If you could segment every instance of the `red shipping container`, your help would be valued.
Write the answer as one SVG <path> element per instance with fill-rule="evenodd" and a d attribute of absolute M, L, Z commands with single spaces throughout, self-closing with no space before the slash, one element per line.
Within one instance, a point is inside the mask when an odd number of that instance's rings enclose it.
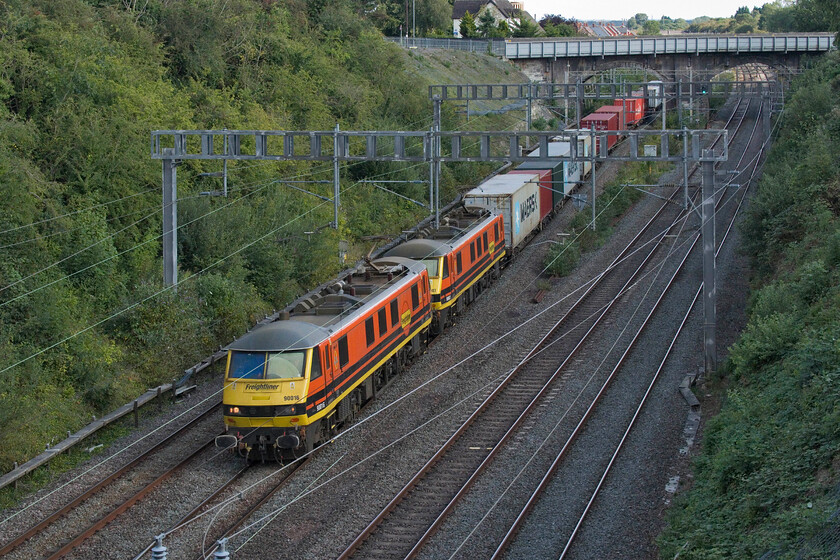
<path fill-rule="evenodd" d="M 618 114 L 615 113 L 595 112 L 581 119 L 581 129 L 588 129 L 598 131 L 608 130 L 613 131 L 619 130 L 618 125 L 619 123 Z M 611 149 L 618 139 L 617 135 L 607 135 L 607 150 Z M 600 144 L 601 138 L 597 137 L 595 147 L 596 153 L 600 154 Z"/>
<path fill-rule="evenodd" d="M 645 105 L 645 99 L 641 97 L 637 98 L 630 98 L 616 99 L 614 105 L 619 106 L 623 106 L 625 110 L 625 117 L 627 125 L 632 125 L 637 123 L 644 117 Z"/>
<path fill-rule="evenodd" d="M 544 221 L 553 208 L 553 201 L 552 190 L 554 187 L 552 183 L 552 172 L 549 168 L 545 170 L 512 170 L 507 174 L 528 174 L 532 175 L 539 174 L 539 186 L 540 221 Z M 559 186 L 562 190 L 562 185 Z"/>
<path fill-rule="evenodd" d="M 595 113 L 614 113 L 618 115 L 619 120 L 618 129 L 620 130 L 624 130 L 627 128 L 626 115 L 625 110 L 623 106 L 607 105 L 608 106 L 603 106 L 597 109 Z"/>

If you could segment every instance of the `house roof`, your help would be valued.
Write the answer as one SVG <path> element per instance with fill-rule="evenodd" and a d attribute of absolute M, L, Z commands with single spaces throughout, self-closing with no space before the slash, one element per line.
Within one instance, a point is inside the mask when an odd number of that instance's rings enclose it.
<path fill-rule="evenodd" d="M 477 15 L 480 10 L 486 5 L 492 3 L 497 7 L 504 17 L 512 17 L 517 11 L 508 0 L 455 0 L 453 7 L 452 19 L 462 19 L 467 10 L 473 15 Z"/>

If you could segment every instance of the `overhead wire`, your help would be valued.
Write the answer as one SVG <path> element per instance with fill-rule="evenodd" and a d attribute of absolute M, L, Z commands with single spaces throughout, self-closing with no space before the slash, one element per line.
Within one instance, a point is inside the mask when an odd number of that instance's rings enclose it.
<path fill-rule="evenodd" d="M 1 370 L 0 373 L 4 373 L 9 370 L 48 351 L 53 348 L 62 344 L 93 329 L 118 316 L 129 311 L 146 302 L 173 288 L 172 286 L 162 289 L 112 314 L 107 317 L 84 328 L 52 345 L 38 351 Z M 279 227 L 272 230 L 261 237 L 231 253 L 203 269 L 187 279 L 198 277 L 199 275 L 223 262 L 234 255 L 259 242 L 271 235 L 286 225 L 288 225 L 308 214 L 324 204 L 323 203 L 299 215 L 294 219 Z M 105 459 L 89 469 L 84 474 L 105 463 L 137 443 L 150 436 L 170 423 L 175 419 L 152 431 L 133 444 L 124 448 L 113 455 Z M 29 508 L 65 486 L 78 479 L 77 477 L 56 489 L 17 512 L 6 518 L 1 524 L 10 520 Z M 392 174 L 396 172 L 427 164 L 423 162 L 406 167 L 401 170 L 393 171 L 381 174 L 382 175 Z M 350 189 L 360 183 L 356 183 L 344 189 L 345 191 Z M 206 399 L 202 403 L 198 403 L 194 406 L 197 406 L 208 400 Z M 279 181 L 272 181 L 269 185 Z M 210 397 L 215 396 L 218 392 Z"/>
<path fill-rule="evenodd" d="M 359 429 L 365 424 L 399 404 L 411 396 L 482 353 L 552 309 L 616 267 L 631 256 L 654 241 L 649 241 L 616 263 L 607 268 L 550 306 L 486 344 L 471 354 L 424 381 L 419 385 L 343 431 L 326 443 L 333 442 Z M 466 397 L 409 432 L 363 459 L 306 493 L 308 495 L 349 472 L 365 462 L 428 425 L 435 420 L 445 416 L 487 388 L 497 383 L 510 374 L 512 370 L 490 381 Z M 289 502 L 272 511 L 268 515 L 245 527 L 228 537 L 233 538 L 282 509 L 304 497 L 304 495 Z M 239 494 L 244 494 L 284 470 L 288 464 L 241 490 Z M 200 515 L 172 529 L 169 534 L 196 521 L 216 508 L 225 506 L 226 501 L 210 508 Z M 617 300 L 636 287 L 641 281 L 652 273 L 652 271 L 642 276 L 638 281 L 627 287 L 612 299 Z M 582 319 L 581 324 L 598 313 L 605 305 L 592 312 L 588 318 Z M 310 454 L 307 453 L 294 461 L 299 461 Z M 567 335 L 562 335 L 554 344 Z M 575 329 L 572 327 L 569 332 Z M 681 219 L 686 219 L 687 215 Z"/>
<path fill-rule="evenodd" d="M 386 410 L 400 402 L 421 388 L 438 379 L 449 371 L 463 364 L 473 357 L 484 351 L 491 346 L 497 343 L 510 334 L 549 310 L 596 280 L 617 266 L 622 262 L 649 244 L 659 238 L 655 235 L 652 241 L 647 242 L 626 256 L 603 271 L 598 276 L 594 277 L 575 290 L 574 290 L 546 309 L 524 323 L 512 329 L 487 345 L 483 347 L 463 360 L 451 366 L 439 374 L 436 375 L 419 386 L 404 395 L 400 396 L 397 400 L 385 406 L 360 422 L 344 431 L 330 441 L 337 439 L 347 433 L 360 426 L 364 423 L 382 413 Z M 659 265 L 655 266 L 652 271 L 647 273 L 621 293 L 617 295 L 615 299 L 620 297 L 629 290 L 634 288 L 645 278 L 655 271 L 661 270 L 665 260 L 670 257 L 673 252 L 673 249 L 662 261 Z M 626 184 L 608 203 L 598 214 L 600 216 L 621 193 L 627 186 Z M 682 227 L 684 227 L 686 221 L 693 215 L 687 211 L 678 221 L 682 221 Z M 266 480 L 277 473 L 273 473 L 266 476 L 261 482 Z M 686 245 L 688 239 L 680 243 L 680 246 Z M 542 349 L 534 355 L 537 355 L 547 349 Z M 579 237 L 583 232 L 580 232 L 577 237 Z M 251 486 L 245 490 L 246 491 L 250 490 Z M 593 315 L 600 310 L 596 310 Z M 554 258 L 559 258 L 559 254 L 558 256 Z M 288 504 L 282 506 L 286 507 Z M 236 535 L 235 533 L 231 538 Z"/>
<path fill-rule="evenodd" d="M 11 283 L 3 287 L 0 287 L 0 293 L 14 286 L 48 270 L 114 237 L 124 231 L 151 217 L 152 214 L 122 229 L 112 233 L 83 248 L 76 252 Z M 94 263 L 83 269 L 70 274 L 64 277 L 68 278 L 120 256 L 126 252 L 133 250 L 163 237 L 163 234 L 153 238 L 149 239 L 122 252 Z M 0 307 L 52 285 L 62 280 L 63 278 L 48 283 L 40 287 L 20 295 L 12 300 L 0 303 Z M 234 202 L 226 204 L 207 213 L 185 224 L 179 225 L 179 229 L 229 206 L 242 199 L 236 199 Z M 285 180 L 289 180 L 326 171 L 332 166 L 324 166 L 320 169 L 308 170 Z M 123 197 L 125 198 L 94 206 L 67 215 L 74 214 L 101 206 L 105 204 L 111 204 L 131 197 Z M 247 188 L 260 183 L 257 181 L 251 184 L 245 184 L 232 189 L 228 189 L 230 192 Z M 187 197 L 178 200 L 185 200 L 202 196 L 203 195 L 196 195 L 192 197 Z M 149 192 L 156 189 L 152 189 L 130 196 L 136 196 Z M 276 180 L 266 184 L 282 183 L 284 180 Z M 354 162 L 346 167 L 351 167 L 364 162 Z M 247 196 L 255 193 L 248 193 Z M 16 243 L 9 246 L 17 245 Z"/>
<path fill-rule="evenodd" d="M 0 235 L 46 223 L 67 217 L 90 211 L 94 209 L 114 204 L 158 190 L 155 188 L 132 194 L 121 198 L 97 204 L 81 209 L 60 215 L 19 226 L 0 231 Z"/>
<path fill-rule="evenodd" d="M 474 352 L 455 363 L 449 366 L 439 373 L 434 375 L 417 386 L 381 408 L 340 433 L 329 441 L 331 442 L 347 435 L 354 430 L 360 429 L 363 425 L 401 403 L 422 389 L 481 354 L 502 341 L 515 332 L 534 321 L 542 315 L 547 313 L 557 306 L 606 274 L 615 268 L 648 245 L 656 241 L 656 235 L 654 239 L 647 242 L 641 246 L 584 283 L 556 302 L 526 320 L 522 323 L 512 328 L 486 344 Z M 254 487 L 264 482 L 282 470 L 282 468 L 271 473 L 244 489 L 239 493 L 244 493 L 249 491 Z M 618 299 L 630 290 L 634 288 L 640 282 L 636 282 L 617 295 L 614 299 Z M 192 523 L 198 520 L 199 516 L 186 522 L 180 526 L 172 529 L 172 531 L 184 526 Z M 598 313 L 601 309 L 597 309 L 589 316 L 591 317 Z M 449 412 L 445 411 L 434 418 L 436 418 Z M 682 219 L 685 220 L 690 215 L 686 214 Z M 309 454 L 307 454 L 297 459 L 298 461 Z M 224 505 L 219 503 L 216 507 L 221 507 Z M 214 508 L 210 508 L 205 514 L 210 512 Z M 645 277 L 651 273 L 647 273 L 640 280 Z M 582 322 L 588 320 L 586 317 Z M 330 481 L 335 480 L 334 476 Z M 350 469 L 343 472 L 347 473 Z M 574 328 L 569 330 L 570 333 Z"/>
<path fill-rule="evenodd" d="M 16 517 L 55 493 L 60 491 L 86 474 L 110 461 L 151 436 L 170 424 L 179 420 L 187 413 L 204 404 L 212 398 L 221 393 L 223 389 L 220 389 L 160 426 L 152 430 L 134 442 L 114 453 L 58 487 L 30 503 L 26 506 L 1 521 L 0 526 Z M 94 328 L 174 288 L 174 286 L 169 286 L 115 313 L 110 316 L 79 331 L 54 344 L 47 348 L 43 349 L 12 365 L 0 370 L 1 374 L 37 356 Z M 281 228 L 277 228 L 246 246 L 239 249 L 186 279 L 187 281 L 200 275 L 205 271 L 274 233 Z M 327 203 L 321 203 L 317 206 L 289 221 L 287 226 Z M 356 182 L 343 190 L 344 193 L 360 183 Z M 414 167 L 421 164 L 416 164 L 408 167 Z"/>

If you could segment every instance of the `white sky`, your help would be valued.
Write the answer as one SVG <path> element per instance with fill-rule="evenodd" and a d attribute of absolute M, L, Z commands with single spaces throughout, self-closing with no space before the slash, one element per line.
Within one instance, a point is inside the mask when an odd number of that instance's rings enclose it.
<path fill-rule="evenodd" d="M 659 19 L 664 15 L 676 19 L 681 17 L 687 20 L 704 15 L 711 17 L 731 17 L 739 7 L 746 6 L 751 9 L 756 5 L 762 5 L 773 0 L 746 1 L 742 0 L 707 0 L 699 1 L 647 0 L 638 0 L 631 2 L 624 0 L 524 0 L 524 9 L 539 20 L 544 14 L 558 14 L 564 17 L 580 20 L 619 20 L 631 17 L 638 13 L 645 13 L 652 19 Z"/>

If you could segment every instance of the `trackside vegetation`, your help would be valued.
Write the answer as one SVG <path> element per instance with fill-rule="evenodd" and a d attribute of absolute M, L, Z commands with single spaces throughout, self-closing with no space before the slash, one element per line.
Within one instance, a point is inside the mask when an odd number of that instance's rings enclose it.
<path fill-rule="evenodd" d="M 730 349 L 729 358 L 713 385 L 723 398 L 722 410 L 705 427 L 701 454 L 695 459 L 693 486 L 678 497 L 668 516 L 669 526 L 659 539 L 662 559 L 783 558 L 829 558 L 837 554 L 836 517 L 840 501 L 840 295 L 840 57 L 836 51 L 825 56 L 797 80 L 782 117 L 780 131 L 742 227 L 743 248 L 752 260 L 754 274 L 749 305 L 749 324 L 740 338 Z"/>
<path fill-rule="evenodd" d="M 357 180 L 374 176 L 390 179 L 426 179 L 427 166 L 372 164 L 342 166 L 342 206 L 338 232 L 326 226 L 334 219 L 332 205 L 298 188 L 330 198 L 332 185 L 317 183 L 285 183 L 281 180 L 332 181 L 332 167 L 298 163 L 229 164 L 229 197 L 208 197 L 199 193 L 221 190 L 221 179 L 200 175 L 222 171 L 218 162 L 184 162 L 178 167 L 179 291 L 161 291 L 161 165 L 149 157 L 150 130 L 168 129 L 332 130 L 337 122 L 345 130 L 428 130 L 433 120 L 425 81 L 412 67 L 423 55 L 409 55 L 384 39 L 358 0 L 251 0 L 5 0 L 0 11 L 0 355 L 0 472 L 5 472 L 106 411 L 165 381 L 236 337 L 263 316 L 337 273 L 339 239 L 350 242 L 349 262 L 371 249 L 364 237 L 407 229 L 427 213 L 421 207 Z M 481 168 L 444 167 L 442 200 L 450 200 Z M 416 201 L 426 199 L 427 184 L 387 184 L 390 189 Z M 444 106 L 443 127 L 455 128 L 455 108 Z"/>

